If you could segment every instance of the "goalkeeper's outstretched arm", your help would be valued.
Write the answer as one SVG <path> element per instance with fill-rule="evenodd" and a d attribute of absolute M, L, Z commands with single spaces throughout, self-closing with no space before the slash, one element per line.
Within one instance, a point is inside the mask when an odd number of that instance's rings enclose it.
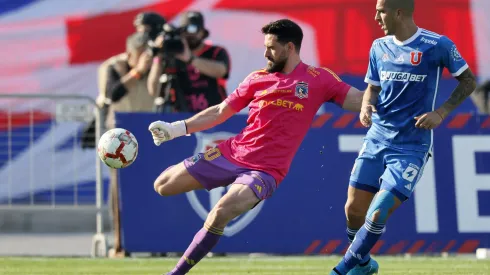
<path fill-rule="evenodd" d="M 226 102 L 222 102 L 221 104 L 210 107 L 203 111 L 186 120 L 182 120 L 171 123 L 160 121 L 156 121 L 150 124 L 149 129 L 152 135 L 155 145 L 159 146 L 162 143 L 178 137 L 209 129 L 225 121 L 234 114 L 237 112 L 229 106 Z"/>
<path fill-rule="evenodd" d="M 209 129 L 224 122 L 237 112 L 232 108 L 224 101 L 218 105 L 212 106 L 185 120 L 187 130 L 187 134 L 191 134 L 197 132 Z"/>

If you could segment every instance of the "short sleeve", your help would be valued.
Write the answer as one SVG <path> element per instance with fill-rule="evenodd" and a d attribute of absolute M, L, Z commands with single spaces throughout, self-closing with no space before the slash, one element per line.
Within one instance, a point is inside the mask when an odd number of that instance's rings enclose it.
<path fill-rule="evenodd" d="M 365 78 L 365 82 L 369 84 L 377 86 L 381 86 L 378 70 L 377 65 L 377 61 L 375 49 L 376 44 L 376 40 L 372 46 L 370 50 L 369 59 L 369 61 L 367 73 Z"/>
<path fill-rule="evenodd" d="M 250 77 L 254 74 L 252 74 L 245 78 L 239 85 L 225 100 L 226 103 L 230 106 L 237 112 L 239 112 L 244 108 L 249 105 L 249 103 L 253 100 L 254 92 L 250 89 L 250 85 L 252 78 Z"/>
<path fill-rule="evenodd" d="M 226 68 L 227 71 L 225 76 L 222 78 L 227 79 L 228 79 L 230 73 L 231 67 L 231 63 L 228 52 L 223 48 L 219 47 L 216 47 L 213 53 L 213 59 L 217 61 L 222 62 L 225 64 Z"/>
<path fill-rule="evenodd" d="M 348 92 L 351 86 L 343 82 L 337 74 L 331 70 L 327 68 L 321 68 L 323 71 L 321 75 L 324 87 L 325 95 L 325 99 L 324 97 L 325 102 L 330 102 L 335 104 L 339 106 L 342 106 L 344 102 Z"/>
<path fill-rule="evenodd" d="M 438 53 L 440 54 L 439 56 L 441 63 L 441 65 L 447 68 L 451 74 L 455 77 L 459 76 L 462 73 L 467 69 L 468 69 L 468 65 L 459 52 L 455 44 L 448 37 L 442 36 L 439 43 Z"/>

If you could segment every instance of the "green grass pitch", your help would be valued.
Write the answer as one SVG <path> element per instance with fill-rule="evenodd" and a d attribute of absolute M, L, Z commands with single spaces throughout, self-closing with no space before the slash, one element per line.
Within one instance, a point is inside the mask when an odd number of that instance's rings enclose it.
<path fill-rule="evenodd" d="M 7 258 L 0 258 L 0 275 L 7 275 L 120 275 L 160 275 L 172 269 L 178 258 L 144 258 L 110 259 L 68 258 Z M 340 258 L 335 257 L 220 257 L 218 258 L 206 258 L 195 267 L 189 274 L 216 275 L 230 274 L 257 275 L 328 275 L 330 270 Z M 380 265 L 380 274 L 408 274 L 447 275 L 451 274 L 478 275 L 490 274 L 490 261 L 456 257 L 442 258 L 431 257 L 427 258 L 417 257 L 408 258 L 398 257 L 376 257 Z"/>

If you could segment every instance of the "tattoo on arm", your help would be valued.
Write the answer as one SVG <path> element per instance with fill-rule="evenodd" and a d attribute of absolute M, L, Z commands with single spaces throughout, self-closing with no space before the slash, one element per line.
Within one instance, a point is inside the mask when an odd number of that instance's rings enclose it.
<path fill-rule="evenodd" d="M 456 78 L 459 82 L 458 86 L 455 89 L 450 96 L 450 98 L 443 104 L 438 112 L 445 117 L 457 107 L 475 90 L 476 86 L 476 82 L 475 77 L 469 68 Z"/>

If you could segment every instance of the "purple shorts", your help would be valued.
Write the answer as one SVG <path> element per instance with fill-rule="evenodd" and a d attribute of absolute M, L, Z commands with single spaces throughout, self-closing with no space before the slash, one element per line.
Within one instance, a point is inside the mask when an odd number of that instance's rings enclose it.
<path fill-rule="evenodd" d="M 200 153 L 194 156 L 184 160 L 184 164 L 190 174 L 208 190 L 223 186 L 227 186 L 231 184 L 241 184 L 246 185 L 253 190 L 256 195 L 261 201 L 271 197 L 276 188 L 276 181 L 272 176 L 264 172 L 245 168 L 235 165 L 222 156 L 218 148 L 214 148 L 204 153 Z"/>

